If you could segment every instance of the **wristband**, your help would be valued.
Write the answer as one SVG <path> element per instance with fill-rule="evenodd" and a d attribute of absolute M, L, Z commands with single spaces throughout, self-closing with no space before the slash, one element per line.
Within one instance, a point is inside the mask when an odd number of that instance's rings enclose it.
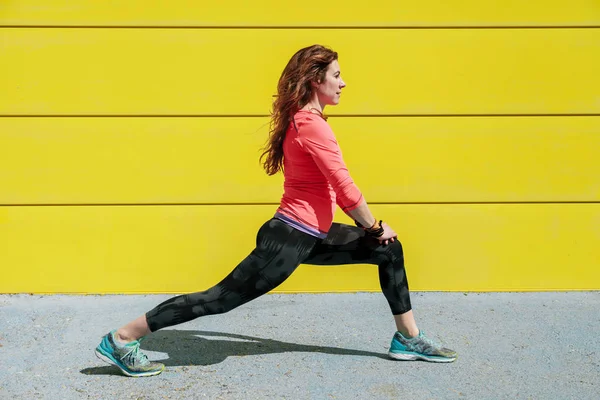
<path fill-rule="evenodd" d="M 356 225 L 361 228 L 365 231 L 366 235 L 374 237 L 379 237 L 383 235 L 384 231 L 384 229 L 382 225 L 382 220 L 380 220 L 378 225 L 377 220 L 376 220 L 372 227 L 368 228 L 366 228 L 361 224 L 357 221 L 355 221 Z"/>

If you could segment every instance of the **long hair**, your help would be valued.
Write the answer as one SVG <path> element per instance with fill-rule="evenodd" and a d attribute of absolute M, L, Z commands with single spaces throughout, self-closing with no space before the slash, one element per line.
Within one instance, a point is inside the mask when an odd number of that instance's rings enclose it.
<path fill-rule="evenodd" d="M 263 167 L 268 175 L 273 175 L 283 169 L 283 145 L 287 129 L 294 114 L 310 101 L 313 89 L 311 83 L 324 80 L 326 71 L 330 63 L 338 59 L 338 54 L 332 50 L 320 45 L 314 45 L 299 50 L 291 58 L 280 76 L 271 116 L 269 137 L 260 158 L 260 162 L 266 157 L 263 163 Z"/>

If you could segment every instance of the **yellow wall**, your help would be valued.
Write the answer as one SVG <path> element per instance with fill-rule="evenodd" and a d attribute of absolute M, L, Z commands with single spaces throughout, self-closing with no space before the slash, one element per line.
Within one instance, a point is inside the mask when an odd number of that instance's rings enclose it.
<path fill-rule="evenodd" d="M 352 3 L 324 2 L 316 13 L 311 7 L 291 7 L 279 1 L 261 0 L 253 3 L 231 0 L 208 5 L 190 0 L 109 2 L 20 0 L 0 3 L 0 292 L 154 293 L 198 291 L 215 284 L 252 250 L 259 225 L 273 214 L 281 194 L 281 176 L 267 178 L 258 165 L 259 150 L 267 135 L 268 115 L 277 80 L 289 57 L 299 48 L 318 42 L 336 49 L 347 85 L 340 106 L 326 109 L 352 174 L 376 213 L 395 228 L 404 244 L 411 290 L 600 290 L 600 3 L 596 0 L 550 0 L 489 2 L 470 0 L 379 1 L 367 7 Z M 302 267 L 276 291 L 380 291 L 374 266 Z M 349 222 L 340 212 L 336 219 Z"/>

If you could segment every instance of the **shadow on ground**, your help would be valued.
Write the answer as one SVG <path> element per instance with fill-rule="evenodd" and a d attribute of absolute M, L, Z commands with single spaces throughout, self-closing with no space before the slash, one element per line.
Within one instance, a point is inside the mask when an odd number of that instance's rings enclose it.
<path fill-rule="evenodd" d="M 206 366 L 221 363 L 230 356 L 244 356 L 294 352 L 307 352 L 337 355 L 374 357 L 384 359 L 388 359 L 385 354 L 366 351 L 342 348 L 299 344 L 230 333 L 205 331 L 171 330 L 163 330 L 154 333 L 142 341 L 141 349 L 151 351 L 167 353 L 169 358 L 165 360 L 155 360 L 162 362 L 167 366 L 186 366 L 195 365 Z M 85 368 L 79 372 L 89 375 L 120 375 L 119 369 L 112 366 Z"/>

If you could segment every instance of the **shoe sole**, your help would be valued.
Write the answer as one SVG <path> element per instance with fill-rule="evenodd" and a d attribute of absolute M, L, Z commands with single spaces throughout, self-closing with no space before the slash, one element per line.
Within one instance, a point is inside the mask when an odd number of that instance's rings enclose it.
<path fill-rule="evenodd" d="M 97 349 L 95 351 L 96 356 L 101 360 L 107 363 L 118 367 L 121 372 L 125 375 L 131 377 L 143 377 L 154 376 L 159 374 L 164 371 L 164 367 L 158 371 L 152 371 L 136 373 L 133 374 L 124 369 L 117 363 Z"/>
<path fill-rule="evenodd" d="M 391 358 L 396 360 L 411 361 L 422 360 L 431 362 L 442 363 L 448 363 L 456 361 L 456 357 L 452 358 L 439 357 L 433 356 L 428 356 L 420 354 L 414 353 L 397 353 L 389 352 L 388 355 Z"/>

